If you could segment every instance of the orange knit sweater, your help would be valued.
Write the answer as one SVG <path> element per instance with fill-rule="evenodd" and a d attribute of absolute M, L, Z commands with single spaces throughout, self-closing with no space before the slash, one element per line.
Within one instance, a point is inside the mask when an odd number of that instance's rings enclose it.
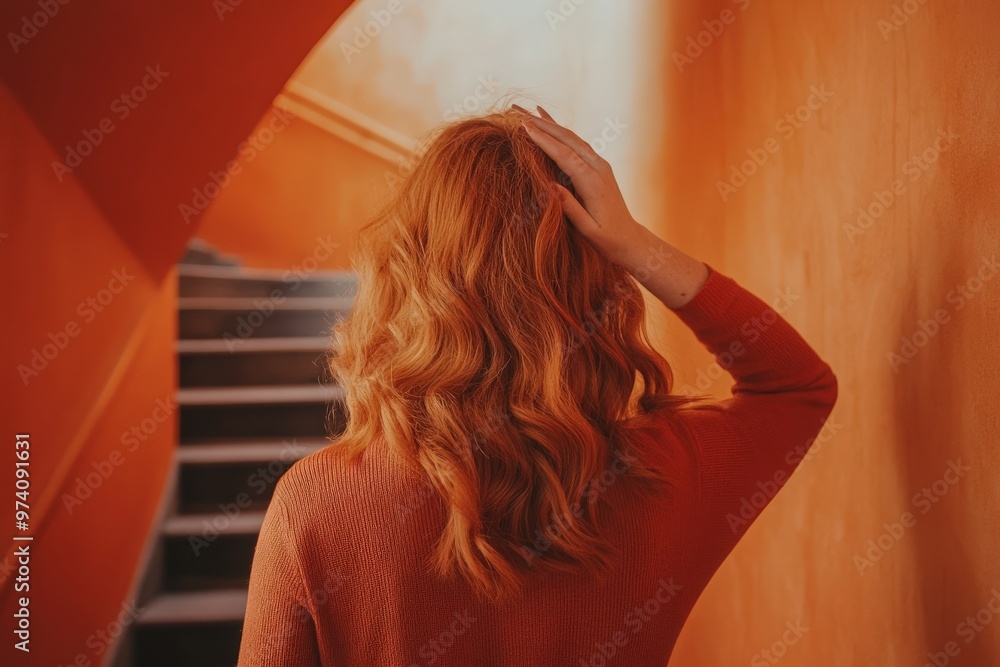
<path fill-rule="evenodd" d="M 444 581 L 426 573 L 426 563 L 444 524 L 445 506 L 414 473 L 392 460 L 382 447 L 371 446 L 356 465 L 346 466 L 330 447 L 303 458 L 280 479 L 261 530 L 251 574 L 238 667 L 361 666 L 509 666 L 522 667 L 626 665 L 631 667 L 666 666 L 680 629 L 703 588 L 746 530 L 802 460 L 831 410 L 837 395 L 836 377 L 797 332 L 768 305 L 710 266 L 709 280 L 688 304 L 673 310 L 734 378 L 733 397 L 702 408 L 684 410 L 662 418 L 662 451 L 687 481 L 658 502 L 630 492 L 630 485 L 609 483 L 601 521 L 619 551 L 610 577 L 601 579 L 585 572 L 530 577 L 520 600 L 500 604 L 480 603 L 459 576 Z"/>

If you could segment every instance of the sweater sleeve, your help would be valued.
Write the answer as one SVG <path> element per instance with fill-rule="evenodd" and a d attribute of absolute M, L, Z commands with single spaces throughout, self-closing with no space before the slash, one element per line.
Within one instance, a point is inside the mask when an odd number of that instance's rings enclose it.
<path fill-rule="evenodd" d="M 289 522 L 287 509 L 280 495 L 280 481 L 265 515 L 256 546 L 250 575 L 248 598 L 237 667 L 319 667 L 320 663 L 314 620 L 314 610 L 309 598 L 295 550 L 293 535 Z"/>
<path fill-rule="evenodd" d="M 817 437 L 837 398 L 837 380 L 828 364 L 823 361 L 793 327 L 773 309 L 733 280 L 709 267 L 709 279 L 690 302 L 673 310 L 735 380 L 731 398 L 679 411 L 680 424 L 687 430 L 698 461 L 698 489 L 703 515 L 699 523 L 706 532 L 706 538 L 727 553 L 794 472 Z"/>

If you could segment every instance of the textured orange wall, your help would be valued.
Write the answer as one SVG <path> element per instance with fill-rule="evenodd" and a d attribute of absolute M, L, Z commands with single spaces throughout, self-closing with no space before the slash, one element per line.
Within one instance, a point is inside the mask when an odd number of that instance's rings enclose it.
<path fill-rule="evenodd" d="M 160 421 L 144 441 L 123 440 L 130 429 L 151 417 L 167 417 L 156 402 L 171 399 L 175 385 L 173 353 L 176 307 L 172 273 L 162 286 L 153 282 L 74 178 L 56 182 L 49 165 L 56 155 L 5 88 L 0 87 L 0 182 L 0 281 L 5 289 L 3 344 L 0 349 L 4 406 L 0 419 L 9 466 L 14 469 L 14 433 L 30 433 L 29 534 L 33 535 L 30 579 L 31 655 L 15 652 L 12 641 L 2 642 L 0 664 L 70 664 L 81 652 L 94 664 L 100 664 L 98 632 L 116 620 L 125 602 L 169 466 L 176 437 L 175 413 Z M 14 590 L 16 571 L 7 542 L 0 566 L 0 616 L 12 620 L 17 598 L 25 594 Z M 13 506 L 13 475 L 7 471 L 3 491 Z M 13 522 L 13 507 L 4 519 Z"/>
<path fill-rule="evenodd" d="M 668 125 L 661 153 L 649 173 L 649 188 L 659 196 L 666 176 L 664 204 L 645 203 L 662 232 L 769 300 L 790 292 L 784 313 L 834 367 L 840 380 L 840 399 L 814 457 L 807 460 L 713 580 L 687 623 L 671 665 L 900 665 L 948 664 L 975 667 L 1000 664 L 1000 493 L 997 439 L 1000 414 L 1000 265 L 1000 139 L 997 94 L 1000 77 L 1000 7 L 992 0 L 774 3 L 727 1 L 671 4 L 658 23 L 670 27 L 659 55 L 666 84 L 656 116 Z M 683 385 L 713 376 L 710 360 L 660 312 Z M 723 394 L 730 381 L 708 379 L 701 384 Z M 730 170 L 753 158 L 743 182 Z M 872 219 L 859 218 L 859 208 L 871 210 Z"/>

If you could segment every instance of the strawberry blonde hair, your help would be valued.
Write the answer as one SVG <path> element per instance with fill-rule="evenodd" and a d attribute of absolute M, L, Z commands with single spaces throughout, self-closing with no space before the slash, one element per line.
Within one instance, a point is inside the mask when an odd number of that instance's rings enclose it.
<path fill-rule="evenodd" d="M 645 303 L 637 284 L 625 269 L 609 261 L 573 229 L 549 187 L 554 180 L 571 186 L 554 162 L 531 140 L 513 111 L 500 111 L 447 124 L 432 135 L 383 209 L 362 228 L 352 259 L 359 274 L 359 293 L 349 318 L 335 326 L 329 362 L 333 376 L 345 390 L 346 429 L 336 444 L 352 458 L 381 439 L 395 457 L 421 472 L 449 510 L 431 566 L 441 575 L 458 570 L 478 593 L 496 600 L 519 590 L 528 570 L 569 570 L 584 565 L 603 571 L 613 547 L 602 540 L 596 510 L 609 476 L 638 480 L 644 489 L 669 487 L 668 458 L 651 431 L 656 412 L 675 409 L 690 399 L 669 394 L 672 378 L 669 364 L 651 347 L 645 325 Z"/>

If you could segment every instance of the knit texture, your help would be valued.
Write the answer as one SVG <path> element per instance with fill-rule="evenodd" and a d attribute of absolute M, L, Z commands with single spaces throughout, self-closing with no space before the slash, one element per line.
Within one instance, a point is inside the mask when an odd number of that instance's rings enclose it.
<path fill-rule="evenodd" d="M 639 667 L 666 665 L 684 621 L 712 575 L 806 455 L 836 401 L 837 381 L 830 368 L 774 309 L 710 266 L 708 280 L 692 300 L 674 311 L 733 377 L 732 397 L 659 417 L 664 461 L 680 476 L 676 488 L 659 498 L 636 493 L 626 475 L 606 474 L 599 520 L 616 551 L 611 574 L 601 578 L 585 570 L 560 574 L 530 572 L 522 596 L 504 603 L 480 602 L 460 576 L 443 579 L 429 573 L 428 561 L 447 518 L 444 503 L 418 475 L 393 459 L 375 442 L 356 463 L 347 465 L 333 445 L 301 459 L 280 479 L 262 525 L 251 573 L 238 667 L 475 666 L 573 666 L 624 665 Z M 544 558 L 544 543 L 536 543 L 538 558 Z"/>

